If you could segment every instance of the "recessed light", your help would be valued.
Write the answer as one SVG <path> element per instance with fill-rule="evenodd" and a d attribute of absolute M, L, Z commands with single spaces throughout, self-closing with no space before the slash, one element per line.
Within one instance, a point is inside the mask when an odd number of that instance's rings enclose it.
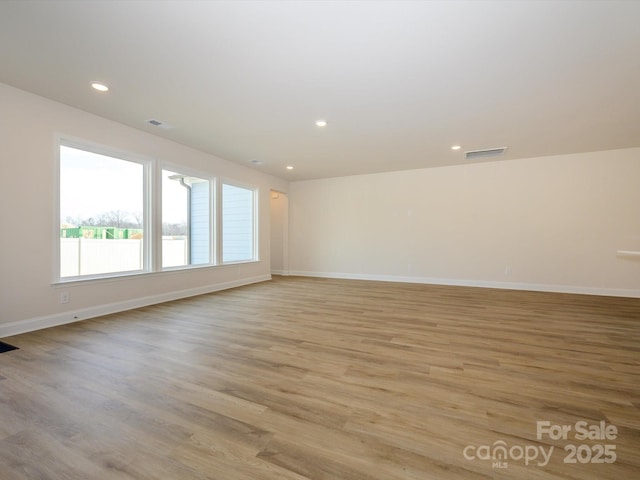
<path fill-rule="evenodd" d="M 94 89 L 101 92 L 105 92 L 109 90 L 108 86 L 98 82 L 93 82 L 91 85 Z"/>
<path fill-rule="evenodd" d="M 459 145 L 455 145 L 450 148 L 453 150 L 460 150 L 461 148 L 461 146 Z"/>
<path fill-rule="evenodd" d="M 293 170 L 295 168 L 291 165 L 289 165 L 285 167 L 287 168 L 285 169 L 289 170 Z"/>
<path fill-rule="evenodd" d="M 314 123 L 319 127 L 323 127 L 327 125 L 327 122 L 324 120 L 318 120 Z"/>

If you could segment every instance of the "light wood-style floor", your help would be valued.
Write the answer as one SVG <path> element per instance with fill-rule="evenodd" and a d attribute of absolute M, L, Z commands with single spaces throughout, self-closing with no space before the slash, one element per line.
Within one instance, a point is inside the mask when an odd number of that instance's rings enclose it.
<path fill-rule="evenodd" d="M 0 354 L 0 479 L 215 479 L 220 480 L 387 479 L 640 479 L 640 299 L 630 299 L 407 284 L 286 277 L 272 281 L 3 339 L 21 349 Z M 536 421 L 575 426 L 575 422 L 614 424 L 619 432 L 615 440 L 575 441 L 573 429 L 566 440 L 536 439 Z M 595 444 L 615 445 L 615 463 L 564 463 L 567 444 L 582 445 L 581 460 L 598 457 Z M 510 456 L 500 466 L 478 458 L 484 446 L 506 445 Z M 521 450 L 555 447 L 547 466 L 517 458 Z"/>

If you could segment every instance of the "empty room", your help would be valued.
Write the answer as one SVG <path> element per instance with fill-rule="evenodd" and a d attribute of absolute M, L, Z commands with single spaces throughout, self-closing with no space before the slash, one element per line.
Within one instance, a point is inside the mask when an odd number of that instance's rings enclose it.
<path fill-rule="evenodd" d="M 285 480 L 620 479 L 640 476 L 640 1 L 320 1 L 1 0 L 0 5 L 0 268 L 0 480 L 91 479 Z"/>

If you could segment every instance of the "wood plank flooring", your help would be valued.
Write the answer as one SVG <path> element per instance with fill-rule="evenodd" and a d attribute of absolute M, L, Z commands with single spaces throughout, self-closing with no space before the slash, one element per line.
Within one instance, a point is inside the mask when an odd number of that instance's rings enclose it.
<path fill-rule="evenodd" d="M 0 480 L 43 479 L 209 479 L 227 480 L 382 479 L 607 479 L 640 478 L 640 299 L 632 299 L 469 288 L 276 276 L 273 281 L 149 307 L 4 339 L 21 349 L 0 354 Z M 575 424 L 583 420 L 590 425 L 612 424 L 618 429 L 615 440 L 576 440 Z M 537 438 L 537 421 L 572 426 L 567 439 Z M 614 446 L 615 462 L 591 463 L 613 457 L 599 456 L 598 444 Z M 576 463 L 564 463 L 570 443 L 580 448 Z M 501 445 L 508 449 L 505 459 L 483 459 Z M 549 462 L 543 465 L 540 450 L 553 447 Z M 526 464 L 523 452 L 539 455 Z"/>

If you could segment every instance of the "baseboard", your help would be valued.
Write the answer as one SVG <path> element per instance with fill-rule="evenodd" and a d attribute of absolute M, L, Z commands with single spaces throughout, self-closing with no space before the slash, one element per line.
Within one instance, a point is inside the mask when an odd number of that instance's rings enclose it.
<path fill-rule="evenodd" d="M 289 271 L 281 270 L 271 270 L 271 274 L 274 275 L 285 276 L 290 275 Z"/>
<path fill-rule="evenodd" d="M 300 276 L 343 279 L 378 281 L 425 284 L 457 286 L 465 286 L 487 288 L 563 293 L 621 297 L 640 298 L 640 290 L 630 289 L 616 289 L 566 285 L 544 284 L 535 284 L 511 282 L 485 281 L 422 277 L 386 275 L 322 272 L 302 271 L 291 271 L 287 274 L 294 276 Z"/>
<path fill-rule="evenodd" d="M 60 325 L 66 324 L 146 306 L 214 292 L 265 281 L 271 280 L 271 274 L 267 274 L 254 277 L 240 279 L 234 281 L 214 284 L 188 289 L 149 296 L 82 309 L 29 319 L 0 325 L 0 338 L 11 336 Z"/>

